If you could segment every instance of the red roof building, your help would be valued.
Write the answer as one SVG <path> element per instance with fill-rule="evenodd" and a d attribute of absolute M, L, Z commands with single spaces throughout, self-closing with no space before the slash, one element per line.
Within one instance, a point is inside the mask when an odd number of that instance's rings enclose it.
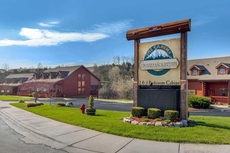
<path fill-rule="evenodd" d="M 21 96 L 23 95 L 27 96 L 31 94 L 36 91 L 38 92 L 38 97 L 51 97 L 49 96 L 56 97 L 88 97 L 91 95 L 95 97 L 98 97 L 98 90 L 100 82 L 100 79 L 95 76 L 95 75 L 82 65 L 78 66 L 64 67 L 59 67 L 51 69 L 49 69 L 39 74 L 33 73 L 29 74 L 31 75 L 25 82 L 18 84 L 13 88 L 14 87 L 9 88 L 14 84 L 11 80 L 8 84 L 9 91 L 8 94 L 16 94 Z M 5 82 L 1 84 L 0 85 L 0 92 L 1 90 L 5 92 L 7 83 L 7 78 L 11 78 L 12 81 L 12 77 L 10 75 L 4 80 Z M 19 78 L 19 77 L 15 73 L 14 78 L 20 79 Z M 21 77 L 24 74 L 20 74 Z"/>
<path fill-rule="evenodd" d="M 210 97 L 212 102 L 215 103 L 221 103 L 230 104 L 230 56 L 226 56 L 228 57 L 207 58 L 203 59 L 189 60 L 187 65 L 188 75 L 187 77 L 188 81 L 188 88 L 189 92 L 202 96 L 205 96 Z"/>

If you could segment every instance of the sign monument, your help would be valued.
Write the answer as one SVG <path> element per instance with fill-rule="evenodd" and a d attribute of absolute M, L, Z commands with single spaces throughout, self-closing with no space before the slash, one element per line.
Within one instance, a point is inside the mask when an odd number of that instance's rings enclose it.
<path fill-rule="evenodd" d="M 191 19 L 163 24 L 155 26 L 131 30 L 126 33 L 127 40 L 134 40 L 134 81 L 133 85 L 134 93 L 134 106 L 141 106 L 147 108 L 152 107 L 156 107 L 162 109 L 160 110 L 174 109 L 179 111 L 181 119 L 188 119 L 188 108 L 187 85 L 187 32 L 190 31 L 190 27 Z M 140 43 L 140 39 L 173 34 L 177 33 L 181 33 L 180 38 L 176 38 L 165 40 L 161 40 L 150 42 Z"/>

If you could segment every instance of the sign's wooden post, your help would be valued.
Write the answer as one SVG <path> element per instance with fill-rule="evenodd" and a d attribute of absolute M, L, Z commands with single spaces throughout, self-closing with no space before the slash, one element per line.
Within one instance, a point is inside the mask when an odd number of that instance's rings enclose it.
<path fill-rule="evenodd" d="M 136 39 L 134 42 L 134 75 L 133 90 L 133 106 L 137 106 L 137 91 L 139 87 L 138 84 L 138 79 L 139 81 L 138 76 L 138 72 L 139 56 L 139 47 L 140 39 Z"/>
<path fill-rule="evenodd" d="M 188 87 L 187 76 L 187 32 L 183 32 L 182 34 L 181 32 L 181 65 L 183 65 L 179 68 L 181 68 L 180 80 L 181 80 L 181 90 L 180 99 L 181 97 L 180 104 L 180 118 L 186 120 L 188 119 L 188 96 L 187 91 Z"/>
<path fill-rule="evenodd" d="M 133 100 L 133 106 L 137 106 L 137 98 L 138 100 L 137 92 L 140 87 L 139 86 L 139 63 L 140 65 L 139 57 L 139 53 L 140 39 L 167 35 L 179 33 L 181 34 L 180 51 L 180 78 L 178 77 L 180 81 L 179 80 L 180 88 L 180 118 L 186 120 L 188 119 L 188 101 L 187 90 L 188 86 L 187 77 L 187 32 L 191 30 L 190 29 L 191 19 L 186 19 L 188 20 L 184 20 L 168 23 L 155 26 L 147 27 L 138 29 L 130 30 L 126 33 L 126 36 L 127 40 L 134 40 L 134 77 L 133 90 L 134 88 L 133 95 L 134 93 Z M 150 61 L 146 61 L 142 62 L 142 69 L 151 69 L 148 67 L 144 67 L 147 65 L 151 65 L 154 67 L 157 63 L 147 63 Z M 161 66 L 166 64 L 163 63 L 159 63 L 161 61 L 156 61 Z M 175 62 L 175 58 L 174 61 L 166 61 L 169 62 Z M 174 67 L 172 67 L 167 68 L 170 69 Z"/>
<path fill-rule="evenodd" d="M 230 105 L 230 81 L 228 81 L 228 105 Z"/>

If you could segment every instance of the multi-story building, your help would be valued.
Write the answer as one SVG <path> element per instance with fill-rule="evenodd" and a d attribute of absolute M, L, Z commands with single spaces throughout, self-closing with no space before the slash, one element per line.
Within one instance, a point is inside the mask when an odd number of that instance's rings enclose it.
<path fill-rule="evenodd" d="M 188 87 L 189 91 L 201 96 L 205 96 L 210 97 L 212 102 L 215 103 L 217 102 L 226 103 L 230 104 L 230 56 L 225 56 L 227 57 L 206 58 L 203 59 L 189 60 L 187 65 L 188 75 L 187 77 L 188 81 Z"/>
<path fill-rule="evenodd" d="M 38 93 L 38 97 L 47 97 L 51 96 L 60 97 L 87 97 L 91 95 L 98 97 L 98 91 L 100 80 L 95 75 L 82 65 L 78 66 L 64 67 L 53 68 L 47 70 L 41 73 L 29 73 L 30 76 L 25 77 L 27 74 L 12 74 L 8 76 L 4 79 L 0 81 L 0 91 L 10 94 L 21 95 L 19 96 L 25 95 L 27 96 L 33 93 Z M 18 81 L 24 77 L 24 81 Z M 17 81 L 12 81 L 16 79 Z"/>

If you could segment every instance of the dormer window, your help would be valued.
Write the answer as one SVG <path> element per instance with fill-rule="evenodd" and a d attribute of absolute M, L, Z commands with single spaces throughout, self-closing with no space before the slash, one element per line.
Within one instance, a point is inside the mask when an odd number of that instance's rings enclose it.
<path fill-rule="evenodd" d="M 220 68 L 219 71 L 220 74 L 226 74 L 226 68 Z"/>
<path fill-rule="evenodd" d="M 220 64 L 216 66 L 218 76 L 219 75 L 225 75 L 229 73 L 230 68 L 230 64 L 228 63 L 220 63 Z"/>
<path fill-rule="evenodd" d="M 198 75 L 198 70 L 197 69 L 193 69 L 192 71 L 192 75 Z"/>
<path fill-rule="evenodd" d="M 202 73 L 205 69 L 206 68 L 202 65 L 193 65 L 190 69 L 192 77 L 193 76 L 197 76 L 202 74 Z"/>

